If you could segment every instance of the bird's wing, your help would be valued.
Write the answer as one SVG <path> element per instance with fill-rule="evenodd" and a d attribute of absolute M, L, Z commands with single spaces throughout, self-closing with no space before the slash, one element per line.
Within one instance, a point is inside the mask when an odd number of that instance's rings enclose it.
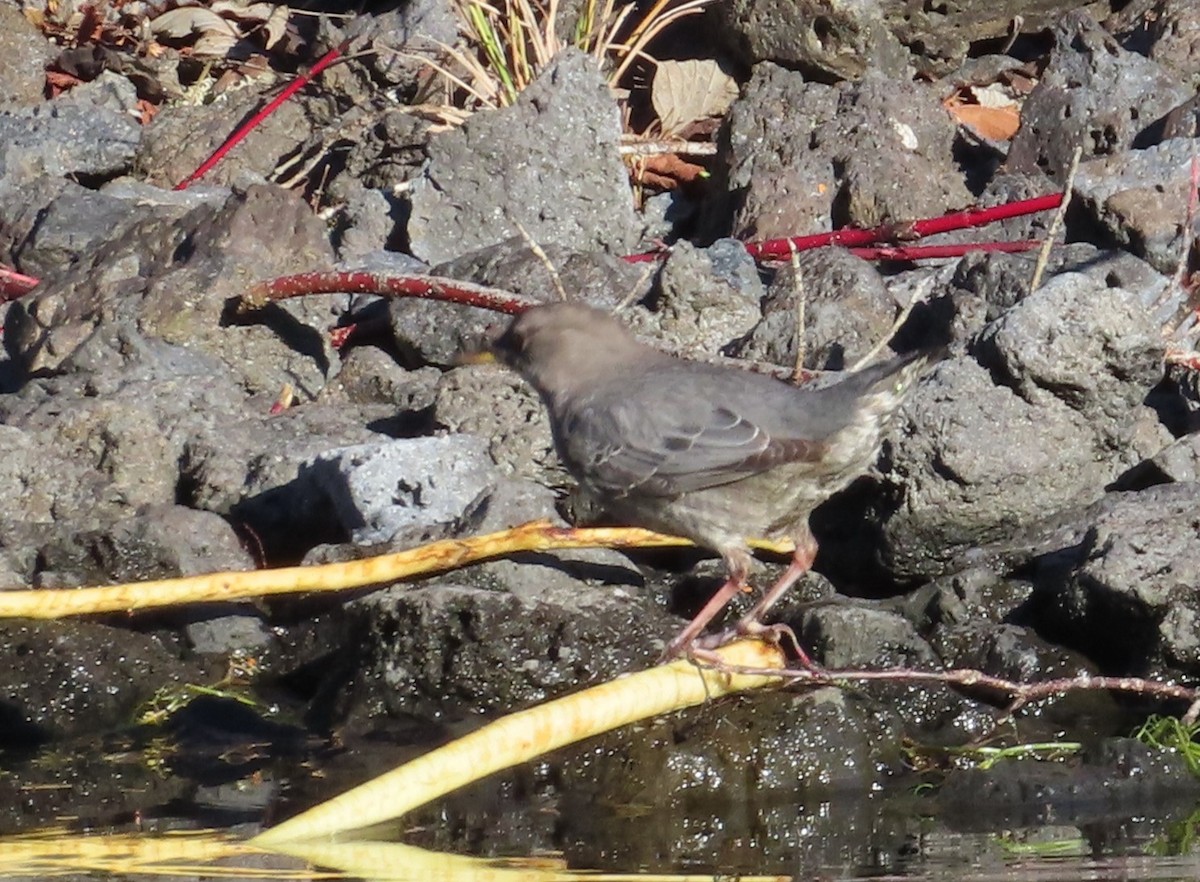
<path fill-rule="evenodd" d="M 569 463 L 593 487 L 615 495 L 634 493 L 669 496 L 732 482 L 784 462 L 819 459 L 825 449 L 819 440 L 795 438 L 772 438 L 761 421 L 738 411 L 735 405 L 718 404 L 707 397 L 657 402 L 657 407 L 635 395 L 602 404 L 583 404 L 564 416 L 560 444 Z"/>

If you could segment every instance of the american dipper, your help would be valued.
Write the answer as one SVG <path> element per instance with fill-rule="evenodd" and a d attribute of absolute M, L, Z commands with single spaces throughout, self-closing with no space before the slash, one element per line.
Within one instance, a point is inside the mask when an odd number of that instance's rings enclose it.
<path fill-rule="evenodd" d="M 912 353 L 855 372 L 833 385 L 811 390 L 737 368 L 681 359 L 639 342 L 616 318 L 583 304 L 566 302 L 533 307 L 518 315 L 490 344 L 494 356 L 532 383 L 547 406 L 558 456 L 585 492 L 621 522 L 687 538 L 722 555 L 729 579 L 666 649 L 666 659 L 691 649 L 704 628 L 747 583 L 751 562 L 746 537 L 793 538 L 796 553 L 783 574 L 733 630 L 704 646 L 718 645 L 738 634 L 763 633 L 762 615 L 811 567 L 818 547 L 808 525 L 811 510 L 875 464 L 884 433 L 931 354 Z"/>

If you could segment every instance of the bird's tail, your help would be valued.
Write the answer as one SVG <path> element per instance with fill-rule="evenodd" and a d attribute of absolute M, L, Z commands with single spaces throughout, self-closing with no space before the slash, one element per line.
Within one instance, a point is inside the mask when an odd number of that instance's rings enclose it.
<path fill-rule="evenodd" d="M 851 386 L 846 391 L 856 391 L 862 405 L 867 409 L 886 418 L 898 411 L 920 378 L 930 366 L 946 357 L 948 349 L 944 346 L 916 350 L 856 371 L 842 382 Z"/>

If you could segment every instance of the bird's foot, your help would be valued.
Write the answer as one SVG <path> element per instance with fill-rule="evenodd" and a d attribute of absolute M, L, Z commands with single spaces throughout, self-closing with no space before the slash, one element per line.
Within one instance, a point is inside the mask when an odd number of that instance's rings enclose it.
<path fill-rule="evenodd" d="M 736 640 L 751 637 L 779 646 L 789 644 L 803 668 L 815 674 L 822 672 L 822 668 L 813 661 L 801 645 L 795 632 L 790 626 L 783 624 L 767 625 L 753 618 L 746 618 L 741 620 L 733 627 L 713 635 L 696 640 L 691 653 L 699 652 L 710 653 Z"/>

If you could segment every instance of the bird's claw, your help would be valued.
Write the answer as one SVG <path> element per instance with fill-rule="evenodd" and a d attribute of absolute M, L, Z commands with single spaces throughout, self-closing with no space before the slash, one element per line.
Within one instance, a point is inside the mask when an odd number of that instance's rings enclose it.
<path fill-rule="evenodd" d="M 698 639 L 688 650 L 693 657 L 696 652 L 711 654 L 720 648 L 738 639 L 749 637 L 759 639 L 776 646 L 782 646 L 786 641 L 795 653 L 802 667 L 814 673 L 819 673 L 821 669 L 802 647 L 794 630 L 786 624 L 765 624 L 755 619 L 747 618 L 741 620 L 733 627 L 713 635 Z"/>

